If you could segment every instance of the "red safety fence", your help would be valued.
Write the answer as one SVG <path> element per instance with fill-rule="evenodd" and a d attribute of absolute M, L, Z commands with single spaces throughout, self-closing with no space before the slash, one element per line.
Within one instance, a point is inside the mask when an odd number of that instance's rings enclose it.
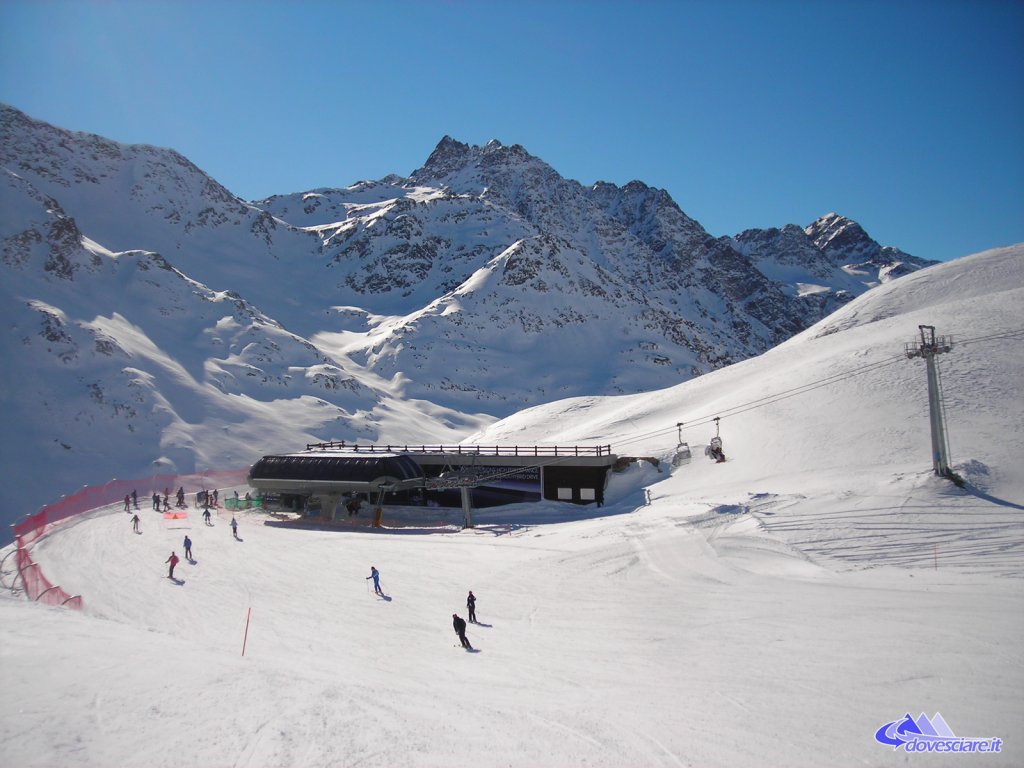
<path fill-rule="evenodd" d="M 81 609 L 82 601 L 81 596 L 71 596 L 60 587 L 49 582 L 38 565 L 32 558 L 28 546 L 50 531 L 55 524 L 102 507 L 122 502 L 134 492 L 141 506 L 149 502 L 154 494 L 173 496 L 178 488 L 184 488 L 187 494 L 202 490 L 241 485 L 248 479 L 247 469 L 209 471 L 184 475 L 161 475 L 138 480 L 113 480 L 102 486 L 87 486 L 13 525 L 17 550 L 16 559 L 18 573 L 22 580 L 26 595 L 29 599 L 52 605 L 64 605 Z"/>
<path fill-rule="evenodd" d="M 37 563 L 33 562 L 28 549 L 18 547 L 16 558 L 16 565 L 23 584 L 26 596 L 35 601 L 53 605 L 63 605 L 79 609 L 83 608 L 81 596 L 71 596 L 60 587 L 50 583 Z"/>

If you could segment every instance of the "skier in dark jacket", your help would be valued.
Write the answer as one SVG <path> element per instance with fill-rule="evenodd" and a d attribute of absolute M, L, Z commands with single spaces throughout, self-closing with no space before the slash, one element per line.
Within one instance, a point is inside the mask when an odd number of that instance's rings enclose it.
<path fill-rule="evenodd" d="M 131 519 L 132 525 L 133 523 L 133 528 L 134 532 L 138 533 L 140 532 L 139 527 L 140 518 L 136 513 Z"/>
<path fill-rule="evenodd" d="M 185 554 L 186 559 L 190 561 L 193 559 L 191 550 L 192 542 L 190 538 L 186 535 L 183 543 Z"/>
<path fill-rule="evenodd" d="M 470 650 L 473 650 L 466 636 L 466 622 L 456 614 L 453 614 L 453 626 L 455 631 L 459 638 L 463 648 Z"/>
<path fill-rule="evenodd" d="M 467 597 L 468 621 L 471 623 L 477 623 L 475 608 L 476 599 L 471 590 L 470 590 Z"/>

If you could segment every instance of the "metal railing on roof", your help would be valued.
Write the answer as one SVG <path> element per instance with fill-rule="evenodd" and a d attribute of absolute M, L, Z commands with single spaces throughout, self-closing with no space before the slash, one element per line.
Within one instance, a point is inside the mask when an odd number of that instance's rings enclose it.
<path fill-rule="evenodd" d="M 549 457 L 594 456 L 607 456 L 612 454 L 610 445 L 583 446 L 533 445 L 392 445 L 360 444 L 343 441 L 329 441 L 305 445 L 307 451 L 327 450 L 340 450 L 362 453 L 448 454 L 474 456 Z"/>

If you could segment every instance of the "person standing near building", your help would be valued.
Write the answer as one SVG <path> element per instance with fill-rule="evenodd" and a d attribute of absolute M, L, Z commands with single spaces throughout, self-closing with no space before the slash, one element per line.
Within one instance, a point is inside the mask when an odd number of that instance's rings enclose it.
<path fill-rule="evenodd" d="M 175 567 L 179 561 L 179 559 L 176 554 L 176 553 L 172 551 L 171 556 L 164 562 L 169 564 L 169 569 L 168 578 L 173 580 L 174 576 L 173 575 Z"/>
<path fill-rule="evenodd" d="M 473 650 L 466 636 L 466 622 L 456 614 L 453 614 L 453 627 L 460 640 L 462 647 L 468 650 Z"/>
<path fill-rule="evenodd" d="M 467 599 L 468 621 L 471 623 L 477 623 L 475 611 L 476 598 L 470 589 Z"/>

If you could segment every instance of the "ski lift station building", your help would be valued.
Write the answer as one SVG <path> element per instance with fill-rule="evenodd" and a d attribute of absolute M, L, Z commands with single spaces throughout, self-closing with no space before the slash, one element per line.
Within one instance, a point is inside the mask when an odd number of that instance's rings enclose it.
<path fill-rule="evenodd" d="M 306 451 L 261 457 L 249 471 L 249 484 L 261 492 L 298 502 L 304 507 L 316 500 L 323 511 L 334 511 L 343 496 L 356 494 L 398 505 L 431 505 L 458 508 L 464 488 L 472 488 L 472 503 L 478 507 L 551 499 L 579 504 L 602 503 L 609 472 L 619 459 L 608 446 L 425 446 L 364 445 L 332 442 L 307 445 Z"/>

